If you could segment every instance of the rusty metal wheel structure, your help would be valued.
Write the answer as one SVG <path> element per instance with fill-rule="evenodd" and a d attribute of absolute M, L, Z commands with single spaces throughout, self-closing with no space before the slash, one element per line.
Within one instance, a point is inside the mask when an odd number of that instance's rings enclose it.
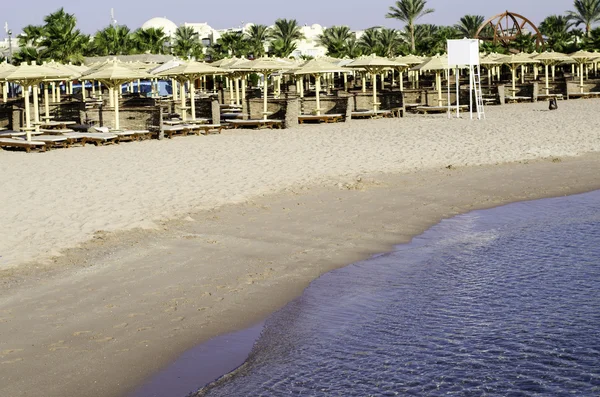
<path fill-rule="evenodd" d="M 544 43 L 543 37 L 539 30 L 530 20 L 523 16 L 512 12 L 507 11 L 493 17 L 482 23 L 477 32 L 475 38 L 485 41 L 489 41 L 500 44 L 507 47 L 516 39 L 519 34 L 531 34 L 535 39 L 537 49 L 541 48 Z"/>

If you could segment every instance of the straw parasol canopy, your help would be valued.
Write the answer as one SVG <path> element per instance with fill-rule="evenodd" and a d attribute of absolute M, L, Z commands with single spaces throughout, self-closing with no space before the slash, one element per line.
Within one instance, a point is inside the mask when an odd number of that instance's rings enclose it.
<path fill-rule="evenodd" d="M 16 67 L 11 64 L 10 64 L 5 61 L 5 62 L 0 63 L 0 75 L 5 72 L 9 71 L 10 70 L 14 70 Z M 6 102 L 8 98 L 8 82 L 0 78 L 0 82 L 4 81 L 3 82 L 2 87 L 2 91 L 3 101 Z"/>
<path fill-rule="evenodd" d="M 96 66 L 81 76 L 82 79 L 99 81 L 113 88 L 114 94 L 115 122 L 115 130 L 120 130 L 119 115 L 119 92 L 122 84 L 138 79 L 147 79 L 153 77 L 145 71 L 131 68 L 127 66 L 122 62 L 115 60 L 110 60 Z"/>
<path fill-rule="evenodd" d="M 224 73 L 220 69 L 203 62 L 191 61 L 190 62 L 186 62 L 172 68 L 156 73 L 160 76 L 166 76 L 171 77 L 179 81 L 181 85 L 181 105 L 184 110 L 186 102 L 185 89 L 185 81 L 189 81 L 190 85 L 191 116 L 193 121 L 196 119 L 195 114 L 195 93 L 194 80 L 202 75 L 213 74 L 219 74 Z M 183 112 L 183 118 L 185 121 L 186 115 L 185 109 Z"/>
<path fill-rule="evenodd" d="M 358 58 L 347 65 L 347 67 L 364 69 L 372 75 L 373 97 L 373 111 L 377 113 L 379 104 L 377 101 L 376 86 L 377 74 L 385 70 L 408 65 L 405 63 L 377 56 L 374 54 L 372 55 Z"/>
<path fill-rule="evenodd" d="M 436 76 L 436 85 L 438 93 L 438 105 L 441 106 L 442 104 L 442 90 L 441 71 L 448 70 L 449 68 L 447 55 L 438 55 L 428 58 L 422 63 L 411 68 L 410 70 L 415 71 L 434 71 Z"/>
<path fill-rule="evenodd" d="M 546 51 L 541 53 L 534 56 L 533 58 L 539 61 L 544 65 L 545 73 L 545 86 L 546 94 L 550 93 L 549 92 L 549 66 L 553 66 L 573 59 L 567 55 L 562 53 Z"/>
<path fill-rule="evenodd" d="M 581 50 L 574 53 L 569 54 L 569 58 L 579 65 L 580 83 L 580 87 L 582 94 L 584 91 L 584 83 L 583 85 L 584 77 L 584 65 L 595 59 L 599 58 L 600 54 L 587 51 Z"/>
<path fill-rule="evenodd" d="M 297 69 L 293 70 L 295 75 L 311 75 L 315 77 L 316 105 L 316 109 L 317 115 L 321 115 L 320 102 L 320 88 L 321 90 L 320 79 L 321 75 L 325 73 L 348 72 L 351 70 L 349 69 L 335 65 L 326 60 L 320 58 L 318 59 L 313 59 L 306 62 Z"/>
<path fill-rule="evenodd" d="M 275 72 L 279 71 L 292 69 L 295 65 L 295 64 L 286 60 L 275 58 L 262 57 L 255 60 L 244 62 L 237 65 L 237 69 L 251 71 L 262 74 L 264 82 L 263 93 L 263 117 L 265 121 L 268 115 L 267 106 L 268 81 L 268 76 Z"/>
<path fill-rule="evenodd" d="M 524 53 L 517 53 L 519 54 L 514 54 L 507 56 L 502 57 L 497 60 L 503 64 L 508 65 L 511 70 L 512 76 L 512 88 L 513 94 L 516 90 L 516 69 L 520 66 L 527 64 L 539 63 L 540 61 L 531 58 L 528 54 Z"/>
<path fill-rule="evenodd" d="M 26 124 L 26 132 L 27 140 L 31 142 L 31 124 L 30 117 L 29 94 L 29 88 L 36 86 L 44 80 L 68 78 L 70 74 L 55 68 L 43 65 L 37 65 L 34 61 L 31 65 L 24 63 L 13 69 L 6 68 L 5 72 L 0 72 L 0 80 L 11 81 L 15 82 L 22 86 L 25 102 Z M 33 89 L 35 114 L 39 117 L 38 113 L 38 93 L 36 88 Z"/>

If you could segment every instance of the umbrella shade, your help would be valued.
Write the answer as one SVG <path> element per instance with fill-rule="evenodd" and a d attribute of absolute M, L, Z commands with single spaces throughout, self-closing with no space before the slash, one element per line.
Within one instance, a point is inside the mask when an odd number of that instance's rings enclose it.
<path fill-rule="evenodd" d="M 540 61 L 542 64 L 547 65 L 557 64 L 563 62 L 568 61 L 572 59 L 567 55 L 562 53 L 546 51 L 541 53 L 534 56 L 533 59 Z"/>
<path fill-rule="evenodd" d="M 374 55 L 358 58 L 347 65 L 349 67 L 366 69 L 372 75 L 373 83 L 372 81 L 373 93 L 373 111 L 377 112 L 379 103 L 377 101 L 377 73 L 381 73 L 384 69 L 396 68 L 400 66 L 406 66 L 405 63 L 400 62 L 377 56 L 378 55 L 372 54 Z"/>
<path fill-rule="evenodd" d="M 433 71 L 446 70 L 449 68 L 447 55 L 436 55 L 436 56 L 428 58 L 423 62 L 411 68 L 410 70 L 417 71 Z"/>
<path fill-rule="evenodd" d="M 29 95 L 29 87 L 35 86 L 44 80 L 51 79 L 56 79 L 69 78 L 71 74 L 64 71 L 44 65 L 37 65 L 34 61 L 31 65 L 24 63 L 13 69 L 6 68 L 5 72 L 0 72 L 0 80 L 13 81 L 21 85 L 23 88 L 25 103 L 25 109 L 27 140 L 31 140 L 30 128 L 31 128 L 30 118 Z M 37 116 L 37 89 L 34 89 L 34 104 L 36 107 L 36 118 Z"/>
<path fill-rule="evenodd" d="M 268 114 L 267 98 L 268 82 L 268 76 L 274 72 L 284 70 L 292 69 L 295 65 L 294 63 L 282 59 L 262 57 L 255 60 L 244 62 L 237 65 L 237 69 L 252 71 L 263 74 L 264 80 L 263 85 L 263 117 L 266 121 Z"/>
<path fill-rule="evenodd" d="M 196 76 L 208 74 L 222 74 L 223 70 L 202 62 L 188 62 L 179 65 L 167 70 L 157 73 L 160 76 Z"/>
<path fill-rule="evenodd" d="M 569 54 L 569 58 L 573 59 L 574 60 L 578 63 L 586 63 L 590 61 L 595 59 L 600 58 L 600 53 L 591 52 L 582 50 L 581 50 L 574 53 Z"/>
<path fill-rule="evenodd" d="M 507 64 L 510 67 L 512 76 L 512 88 L 513 92 L 516 91 L 516 70 L 518 66 L 533 63 L 539 63 L 540 61 L 531 58 L 528 54 L 522 53 L 518 53 L 503 57 L 497 60 L 503 64 Z"/>
<path fill-rule="evenodd" d="M 321 58 L 322 59 L 313 59 L 306 62 L 299 68 L 294 70 L 294 74 L 299 75 L 305 75 L 307 74 L 315 76 L 316 81 L 316 85 L 315 89 L 316 93 L 316 109 L 317 115 L 321 115 L 320 102 L 320 75 L 324 73 L 347 72 L 351 69 L 341 67 L 333 64 Z"/>
<path fill-rule="evenodd" d="M 114 89 L 119 87 L 124 83 L 138 79 L 147 79 L 153 76 L 144 71 L 125 66 L 122 62 L 112 60 L 99 65 L 81 76 L 82 79 L 99 81 L 104 83 L 109 86 L 113 87 L 114 93 L 115 125 L 116 130 L 120 129 L 119 120 L 119 93 L 120 89 Z"/>
<path fill-rule="evenodd" d="M 408 65 L 415 65 L 419 64 L 423 62 L 425 58 L 415 55 L 409 54 L 411 55 L 401 56 L 394 59 L 394 60 L 401 63 Z"/>

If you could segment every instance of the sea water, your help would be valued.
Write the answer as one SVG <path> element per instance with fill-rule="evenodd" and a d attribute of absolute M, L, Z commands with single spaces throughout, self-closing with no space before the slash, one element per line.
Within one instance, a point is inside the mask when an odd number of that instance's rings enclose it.
<path fill-rule="evenodd" d="M 201 390 L 201 396 L 440 396 L 444 395 L 479 396 L 600 396 L 600 191 L 580 195 L 512 204 L 494 209 L 471 212 L 442 222 L 408 244 L 399 246 L 392 252 L 328 273 L 312 283 L 302 296 L 268 319 L 245 364 L 233 373 Z"/>

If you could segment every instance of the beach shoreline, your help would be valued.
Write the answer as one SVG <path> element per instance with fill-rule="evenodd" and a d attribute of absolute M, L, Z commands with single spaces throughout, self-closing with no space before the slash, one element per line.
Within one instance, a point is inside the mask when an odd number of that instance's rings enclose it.
<path fill-rule="evenodd" d="M 325 273 L 410 241 L 440 220 L 477 209 L 489 208 L 513 202 L 580 193 L 600 189 L 600 113 L 592 111 L 600 100 L 565 101 L 559 112 L 542 112 L 544 103 L 512 105 L 488 109 L 486 121 L 446 120 L 445 115 L 372 120 L 271 131 L 227 131 L 219 135 L 142 142 L 97 148 L 74 148 L 39 154 L 0 152 L 0 200 L 5 208 L 0 248 L 0 395 L 43 395 L 47 397 L 86 394 L 102 397 L 126 395 L 189 349 L 213 337 L 249 327 L 300 295 L 310 282 Z"/>
<path fill-rule="evenodd" d="M 471 210 L 489 208 L 513 202 L 580 193 L 600 189 L 600 154 L 589 154 L 579 157 L 488 166 L 447 168 L 404 174 L 365 175 L 359 181 L 339 186 L 299 188 L 245 202 L 190 214 L 186 218 L 165 222 L 160 230 L 136 230 L 103 234 L 58 258 L 50 268 L 31 269 L 2 279 L 4 288 L 0 299 L 1 327 L 10 337 L 2 340 L 2 395 L 39 395 L 41 389 L 45 396 L 75 395 L 83 389 L 96 396 L 125 396 L 189 348 L 218 335 L 245 328 L 261 320 L 299 295 L 310 282 L 324 273 L 390 249 L 395 245 L 407 242 L 441 220 Z"/>

